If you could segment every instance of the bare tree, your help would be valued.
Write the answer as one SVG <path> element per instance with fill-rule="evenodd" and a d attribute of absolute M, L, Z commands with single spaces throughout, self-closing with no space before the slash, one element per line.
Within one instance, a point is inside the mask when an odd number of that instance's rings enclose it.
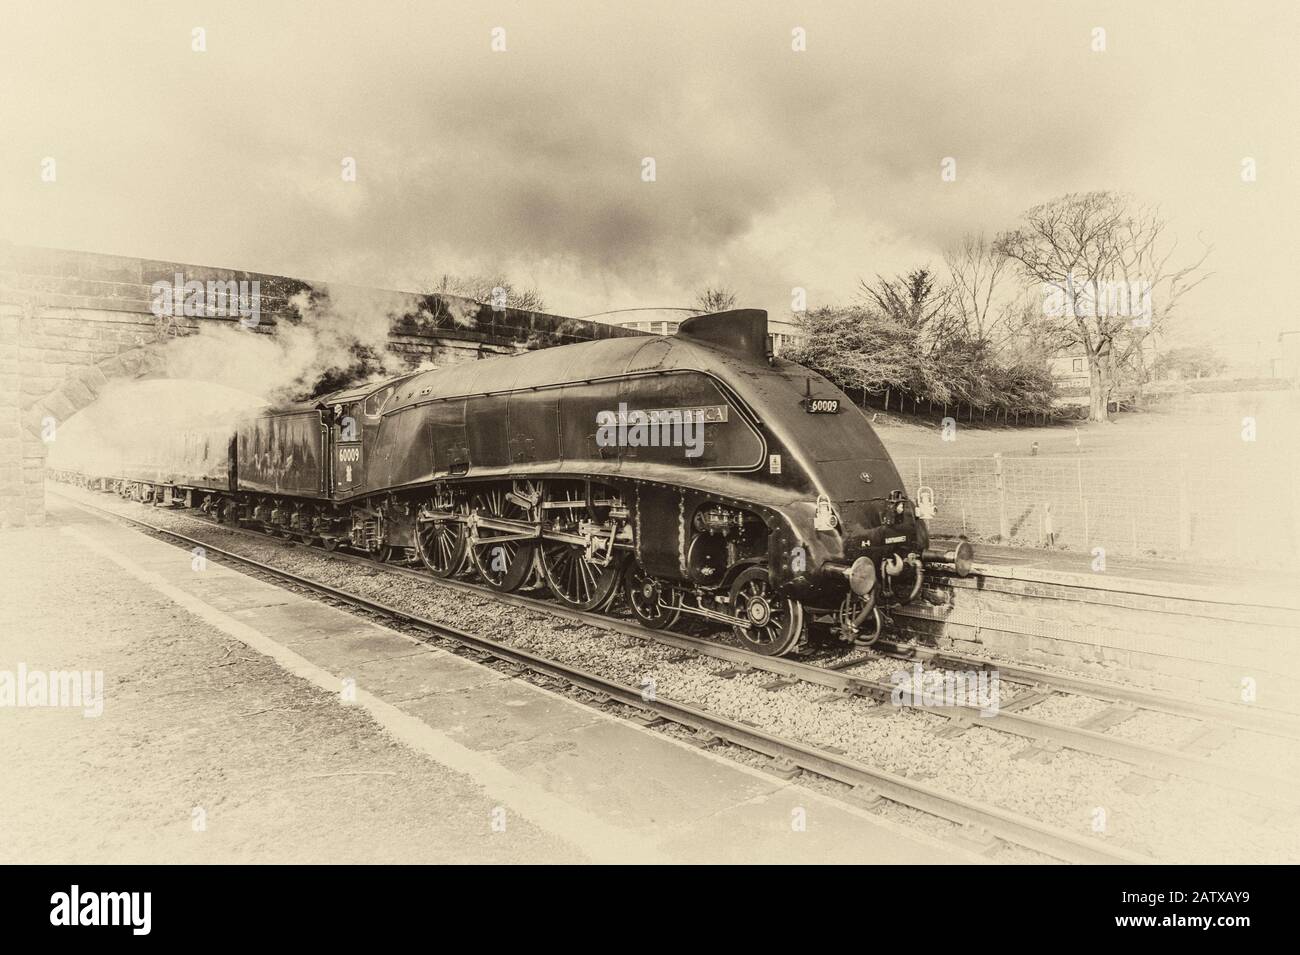
<path fill-rule="evenodd" d="M 737 297 L 734 291 L 725 287 L 707 286 L 696 294 L 696 307 L 702 315 L 731 310 L 735 308 Z"/>
<path fill-rule="evenodd" d="M 982 233 L 966 233 L 958 243 L 945 251 L 945 260 L 950 276 L 949 295 L 954 317 L 968 338 L 989 341 L 999 349 L 1009 336 L 1010 321 L 1015 311 L 1015 304 L 1006 297 L 1006 280 L 1011 260 L 995 251 L 993 244 Z"/>
<path fill-rule="evenodd" d="M 426 291 L 460 296 L 471 299 L 482 304 L 497 305 L 529 311 L 544 311 L 546 306 L 540 291 L 535 288 L 518 288 L 502 274 L 457 276 L 443 274 L 438 282 Z"/>
<path fill-rule="evenodd" d="M 1134 204 L 1128 197 L 1108 191 L 1066 195 L 1026 211 L 1021 227 L 998 236 L 993 251 L 1017 262 L 1026 279 L 1039 283 L 1043 297 L 1043 330 L 1062 346 L 1081 345 L 1088 360 L 1090 384 L 1089 420 L 1104 421 L 1108 419 L 1108 402 L 1121 371 L 1144 368 L 1143 342 L 1169 318 L 1180 298 L 1208 276 L 1199 272 L 1211 249 L 1207 247 L 1193 263 L 1178 268 L 1170 265 L 1177 243 L 1165 248 L 1162 239 L 1166 224 L 1157 209 Z M 1138 370 L 1136 376 L 1139 389 L 1145 372 Z"/>

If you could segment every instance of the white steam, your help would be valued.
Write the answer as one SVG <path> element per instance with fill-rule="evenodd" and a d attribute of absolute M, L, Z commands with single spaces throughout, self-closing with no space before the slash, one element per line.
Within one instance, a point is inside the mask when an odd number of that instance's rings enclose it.
<path fill-rule="evenodd" d="M 304 291 L 290 300 L 303 318 L 298 324 L 280 318 L 271 331 L 231 323 L 205 322 L 199 333 L 177 338 L 155 349 L 163 363 L 157 379 L 111 381 L 94 404 L 59 426 L 48 457 L 50 467 L 76 468 L 98 475 L 122 474 L 124 467 L 156 457 L 160 436 L 198 430 L 215 435 L 232 432 L 241 420 L 266 406 L 304 398 L 325 375 L 341 376 L 358 366 L 360 354 L 365 353 L 370 378 L 381 379 L 410 371 L 409 364 L 388 348 L 392 319 L 414 309 L 415 299 L 404 293 L 336 286 L 314 300 Z M 420 371 L 434 366 L 424 361 Z M 446 298 L 449 308 L 458 299 Z"/>

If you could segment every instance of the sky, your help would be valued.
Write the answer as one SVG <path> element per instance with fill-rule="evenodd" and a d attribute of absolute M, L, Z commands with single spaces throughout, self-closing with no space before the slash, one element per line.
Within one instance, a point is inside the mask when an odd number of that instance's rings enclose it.
<path fill-rule="evenodd" d="M 1300 4 L 1285 2 L 766 3 L 540 0 L 465 3 L 183 2 L 114 4 L 3 0 L 0 34 L 0 240 L 145 257 L 419 291 L 445 274 L 499 272 L 542 291 L 550 312 L 576 316 L 629 307 L 687 306 L 706 283 L 735 288 L 740 304 L 788 314 L 792 288 L 806 288 L 809 307 L 851 301 L 859 279 L 942 264 L 943 249 L 968 231 L 1009 229 L 1026 208 L 1067 192 L 1114 188 L 1161 207 L 1180 262 L 1212 244 L 1207 280 L 1178 306 L 1188 339 L 1241 342 L 1300 327 L 1290 294 L 1299 250 Z M 944 157 L 956 160 L 955 181 L 940 177 Z M 806 31 L 806 50 L 791 49 L 794 29 Z M 1241 180 L 1245 158 L 1254 159 L 1256 181 Z M 1105 51 L 1094 52 L 1095 28 L 1105 29 Z M 355 182 L 343 178 L 346 159 L 355 160 Z M 654 182 L 643 179 L 646 157 L 654 159 Z"/>

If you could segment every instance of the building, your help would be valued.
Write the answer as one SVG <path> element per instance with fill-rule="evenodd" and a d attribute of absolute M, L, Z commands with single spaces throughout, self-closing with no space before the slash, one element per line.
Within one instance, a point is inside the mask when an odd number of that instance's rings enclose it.
<path fill-rule="evenodd" d="M 1049 371 L 1053 380 L 1062 385 L 1073 385 L 1079 383 L 1087 384 L 1089 377 L 1086 357 L 1080 349 L 1077 353 L 1073 351 L 1063 351 L 1051 357 L 1048 361 Z"/>
<path fill-rule="evenodd" d="M 616 310 L 587 317 L 599 322 L 637 331 L 658 335 L 668 335 L 675 334 L 682 320 L 698 313 L 696 309 L 664 307 L 666 308 L 633 308 Z"/>
<path fill-rule="evenodd" d="M 1295 379 L 1300 377 L 1300 328 L 1280 332 L 1275 336 L 1250 340 L 1215 341 L 1210 347 L 1225 361 L 1226 366 L 1220 377 L 1239 379 L 1253 379 L 1272 378 Z"/>
<path fill-rule="evenodd" d="M 1054 404 L 1058 407 L 1087 407 L 1089 403 L 1089 370 L 1086 356 L 1081 345 L 1068 349 L 1062 349 L 1048 359 L 1048 370 L 1056 386 L 1057 394 Z"/>
<path fill-rule="evenodd" d="M 802 328 L 796 323 L 789 320 L 779 319 L 768 318 L 768 332 L 769 344 L 774 355 L 782 355 L 795 346 L 802 337 Z"/>
<path fill-rule="evenodd" d="M 635 308 L 616 310 L 587 317 L 597 321 L 632 330 L 658 335 L 670 335 L 675 334 L 681 322 L 687 318 L 700 313 L 698 309 L 665 307 L 661 308 Z M 791 348 L 800 335 L 800 329 L 794 322 L 768 318 L 768 337 L 769 347 L 774 355 L 781 355 Z"/>

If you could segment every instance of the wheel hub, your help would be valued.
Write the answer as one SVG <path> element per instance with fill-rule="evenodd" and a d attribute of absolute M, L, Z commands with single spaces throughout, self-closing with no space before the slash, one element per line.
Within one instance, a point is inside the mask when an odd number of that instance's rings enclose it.
<path fill-rule="evenodd" d="M 748 603 L 746 610 L 747 615 L 751 623 L 758 627 L 766 626 L 771 617 L 771 609 L 766 599 L 760 596 L 754 596 Z"/>

